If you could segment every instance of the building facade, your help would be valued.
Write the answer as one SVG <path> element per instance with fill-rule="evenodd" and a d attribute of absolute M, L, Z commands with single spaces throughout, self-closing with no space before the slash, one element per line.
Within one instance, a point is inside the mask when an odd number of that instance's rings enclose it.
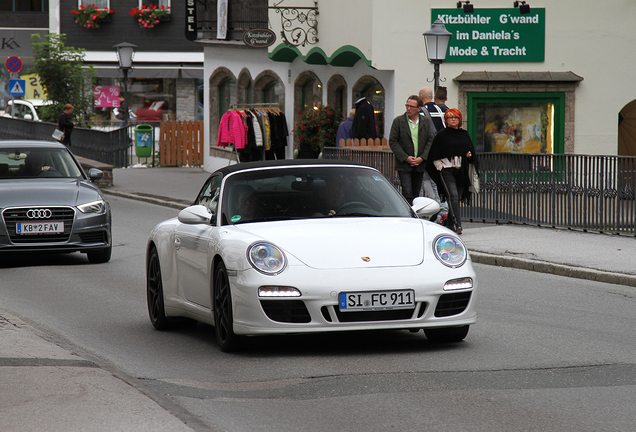
<path fill-rule="evenodd" d="M 386 0 L 367 1 L 301 0 L 239 1 L 207 0 L 206 26 L 197 39 L 204 49 L 204 70 L 206 138 L 210 154 L 206 156 L 206 169 L 214 169 L 219 120 L 225 111 L 232 108 L 276 105 L 285 111 L 291 133 L 301 111 L 320 103 L 347 112 L 359 98 L 365 97 L 374 105 L 378 135 L 387 137 L 393 118 L 403 113 L 405 100 L 424 86 L 433 87 L 434 66 L 428 61 L 423 35 L 439 17 L 452 36 L 446 61 L 440 65 L 440 84 L 448 89 L 448 107 L 458 107 L 464 116 L 464 126 L 470 133 L 480 151 L 636 155 L 635 137 L 636 83 L 629 75 L 636 65 L 636 58 L 629 54 L 636 38 L 633 22 L 636 6 L 630 2 L 609 2 L 601 8 L 594 8 L 592 3 L 563 0 L 530 3 L 529 11 L 515 6 L 512 0 L 475 0 L 472 13 L 456 8 L 457 2 L 446 0 L 407 0 L 397 3 Z M 274 32 L 277 40 L 267 48 L 252 48 L 241 39 L 245 30 L 264 27 Z M 249 3 L 255 15 L 266 16 L 251 24 L 234 20 Z M 229 8 L 227 23 L 216 24 L 225 4 Z M 293 157 L 293 138 L 289 136 L 286 156 Z M 230 30 L 224 37 L 217 30 L 225 25 Z"/>
<path fill-rule="evenodd" d="M 0 48 L 3 56 L 18 56 L 25 64 L 19 76 L 28 75 L 33 63 L 31 48 L 31 35 L 36 32 L 43 37 L 49 32 L 66 34 L 65 46 L 85 49 L 85 62 L 95 68 L 96 86 L 116 87 L 123 90 L 123 78 L 113 46 L 123 42 L 131 43 L 137 46 L 127 85 L 132 120 L 149 123 L 165 120 L 203 120 L 203 47 L 185 38 L 186 6 L 184 1 L 166 0 L 34 0 L 29 2 L 3 2 L 5 9 L 0 16 L 0 37 L 4 41 Z M 104 20 L 89 28 L 76 23 L 77 14 L 72 11 L 79 11 L 92 5 L 108 13 Z M 131 12 L 136 9 L 153 5 L 166 11 L 166 16 L 152 26 L 144 26 Z M 119 124 L 111 107 L 96 107 L 93 119 L 95 124 Z M 8 97 L 9 72 L 5 69 L 1 78 L 2 100 L 5 104 Z M 44 98 L 40 91 L 37 95 L 26 94 L 32 98 Z"/>

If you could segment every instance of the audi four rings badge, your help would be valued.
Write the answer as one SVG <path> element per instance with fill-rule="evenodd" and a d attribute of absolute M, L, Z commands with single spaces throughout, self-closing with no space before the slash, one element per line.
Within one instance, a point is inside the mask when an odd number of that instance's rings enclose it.
<path fill-rule="evenodd" d="M 30 219 L 46 219 L 51 217 L 53 212 L 49 209 L 31 209 L 27 211 L 26 216 Z"/>

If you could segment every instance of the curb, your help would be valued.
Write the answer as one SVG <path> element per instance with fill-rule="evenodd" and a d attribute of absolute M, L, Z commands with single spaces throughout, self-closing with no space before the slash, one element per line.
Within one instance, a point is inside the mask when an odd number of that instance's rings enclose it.
<path fill-rule="evenodd" d="M 115 196 L 123 198 L 132 199 L 172 208 L 179 210 L 181 210 L 191 204 L 191 202 L 172 200 L 168 198 L 150 195 L 131 193 L 117 191 L 111 190 L 105 188 L 100 190 L 106 194 Z"/>
<path fill-rule="evenodd" d="M 636 275 L 613 273 L 599 270 L 553 263 L 535 260 L 491 254 L 482 252 L 469 251 L 472 261 L 475 263 L 520 269 L 562 276 L 595 281 L 636 287 Z"/>

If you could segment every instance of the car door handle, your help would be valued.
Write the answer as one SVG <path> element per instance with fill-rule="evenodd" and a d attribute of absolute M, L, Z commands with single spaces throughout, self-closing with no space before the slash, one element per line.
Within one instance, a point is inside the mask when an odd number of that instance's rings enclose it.
<path fill-rule="evenodd" d="M 180 238 L 176 237 L 174 240 L 174 245 L 176 250 L 180 249 L 181 243 L 181 242 Z"/>

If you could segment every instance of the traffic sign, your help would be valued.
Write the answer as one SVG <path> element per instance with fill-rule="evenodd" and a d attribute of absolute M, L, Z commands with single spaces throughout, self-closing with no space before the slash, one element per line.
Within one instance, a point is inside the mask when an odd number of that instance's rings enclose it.
<path fill-rule="evenodd" d="M 9 82 L 9 93 L 10 95 L 19 96 L 24 96 L 25 94 L 26 83 L 25 80 L 21 79 L 10 79 Z"/>
<path fill-rule="evenodd" d="M 10 56 L 7 60 L 5 64 L 8 71 L 13 73 L 17 73 L 21 70 L 23 65 L 21 60 L 20 58 L 15 56 Z"/>

